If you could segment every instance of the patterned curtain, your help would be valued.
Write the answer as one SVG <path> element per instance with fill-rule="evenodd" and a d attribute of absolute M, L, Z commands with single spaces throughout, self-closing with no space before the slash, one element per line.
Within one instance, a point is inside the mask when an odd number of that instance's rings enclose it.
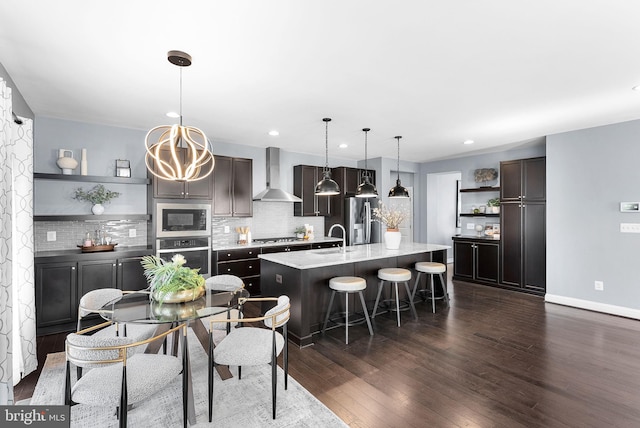
<path fill-rule="evenodd" d="M 0 78 L 0 254 L 0 404 L 13 404 L 13 386 L 29 373 L 35 370 L 37 366 L 35 316 L 35 303 L 33 257 L 34 253 L 33 230 L 33 155 L 32 121 L 23 119 L 23 125 L 17 125 L 12 119 L 11 90 Z"/>

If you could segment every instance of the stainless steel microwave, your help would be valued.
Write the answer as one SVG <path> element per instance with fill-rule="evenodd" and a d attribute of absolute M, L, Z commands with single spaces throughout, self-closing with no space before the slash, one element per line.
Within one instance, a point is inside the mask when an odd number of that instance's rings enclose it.
<path fill-rule="evenodd" d="M 211 204 L 166 203 L 156 203 L 156 237 L 180 237 L 207 236 L 211 236 Z"/>

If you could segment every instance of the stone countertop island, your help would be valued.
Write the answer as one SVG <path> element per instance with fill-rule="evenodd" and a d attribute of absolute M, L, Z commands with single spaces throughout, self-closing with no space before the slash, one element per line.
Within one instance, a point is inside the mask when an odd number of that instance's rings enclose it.
<path fill-rule="evenodd" d="M 313 344 L 313 335 L 321 330 L 330 297 L 329 281 L 332 277 L 343 276 L 356 276 L 364 278 L 367 282 L 365 294 L 369 312 L 373 311 L 373 305 L 377 292 L 378 282 L 377 273 L 378 269 L 388 267 L 400 267 L 412 269 L 415 263 L 421 261 L 436 261 L 446 264 L 448 246 L 431 244 L 411 243 L 402 244 L 398 250 L 389 250 L 382 243 L 347 247 L 345 254 L 339 249 L 333 248 L 283 253 L 264 254 L 259 256 L 261 260 L 261 287 L 263 296 L 277 296 L 285 294 L 291 298 L 291 318 L 288 326 L 291 339 L 301 347 Z M 358 303 L 355 308 L 360 309 Z"/>

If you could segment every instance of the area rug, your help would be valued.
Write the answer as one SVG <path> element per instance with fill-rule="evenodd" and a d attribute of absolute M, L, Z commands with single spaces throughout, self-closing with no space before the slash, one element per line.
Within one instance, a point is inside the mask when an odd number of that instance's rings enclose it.
<path fill-rule="evenodd" d="M 271 375 L 270 366 L 243 367 L 241 381 L 235 376 L 236 370 L 232 367 L 233 378 L 223 381 L 215 372 L 214 418 L 212 424 L 208 423 L 207 380 L 207 355 L 195 336 L 189 331 L 189 345 L 193 382 L 194 398 L 197 422 L 193 427 L 207 427 L 205 426 L 255 428 L 270 427 L 347 427 L 345 423 L 290 376 L 286 392 L 283 385 L 284 371 L 278 367 L 277 420 L 271 419 Z M 166 389 L 153 395 L 149 401 L 138 404 L 128 412 L 128 427 L 182 427 L 181 378 L 177 377 Z M 65 356 L 62 352 L 48 355 L 31 400 L 30 405 L 64 404 L 64 378 Z M 118 422 L 114 414 L 114 409 L 76 405 L 71 407 L 71 427 L 91 428 L 117 427 Z"/>

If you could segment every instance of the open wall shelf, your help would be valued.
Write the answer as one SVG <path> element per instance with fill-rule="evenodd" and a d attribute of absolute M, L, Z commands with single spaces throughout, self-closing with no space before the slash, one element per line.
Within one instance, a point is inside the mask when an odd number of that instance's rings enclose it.
<path fill-rule="evenodd" d="M 55 180 L 85 182 L 108 183 L 133 184 L 150 184 L 150 179 L 146 178 L 111 177 L 109 176 L 93 176 L 89 175 L 85 176 L 79 175 L 69 175 L 45 173 L 34 173 L 34 179 Z"/>

